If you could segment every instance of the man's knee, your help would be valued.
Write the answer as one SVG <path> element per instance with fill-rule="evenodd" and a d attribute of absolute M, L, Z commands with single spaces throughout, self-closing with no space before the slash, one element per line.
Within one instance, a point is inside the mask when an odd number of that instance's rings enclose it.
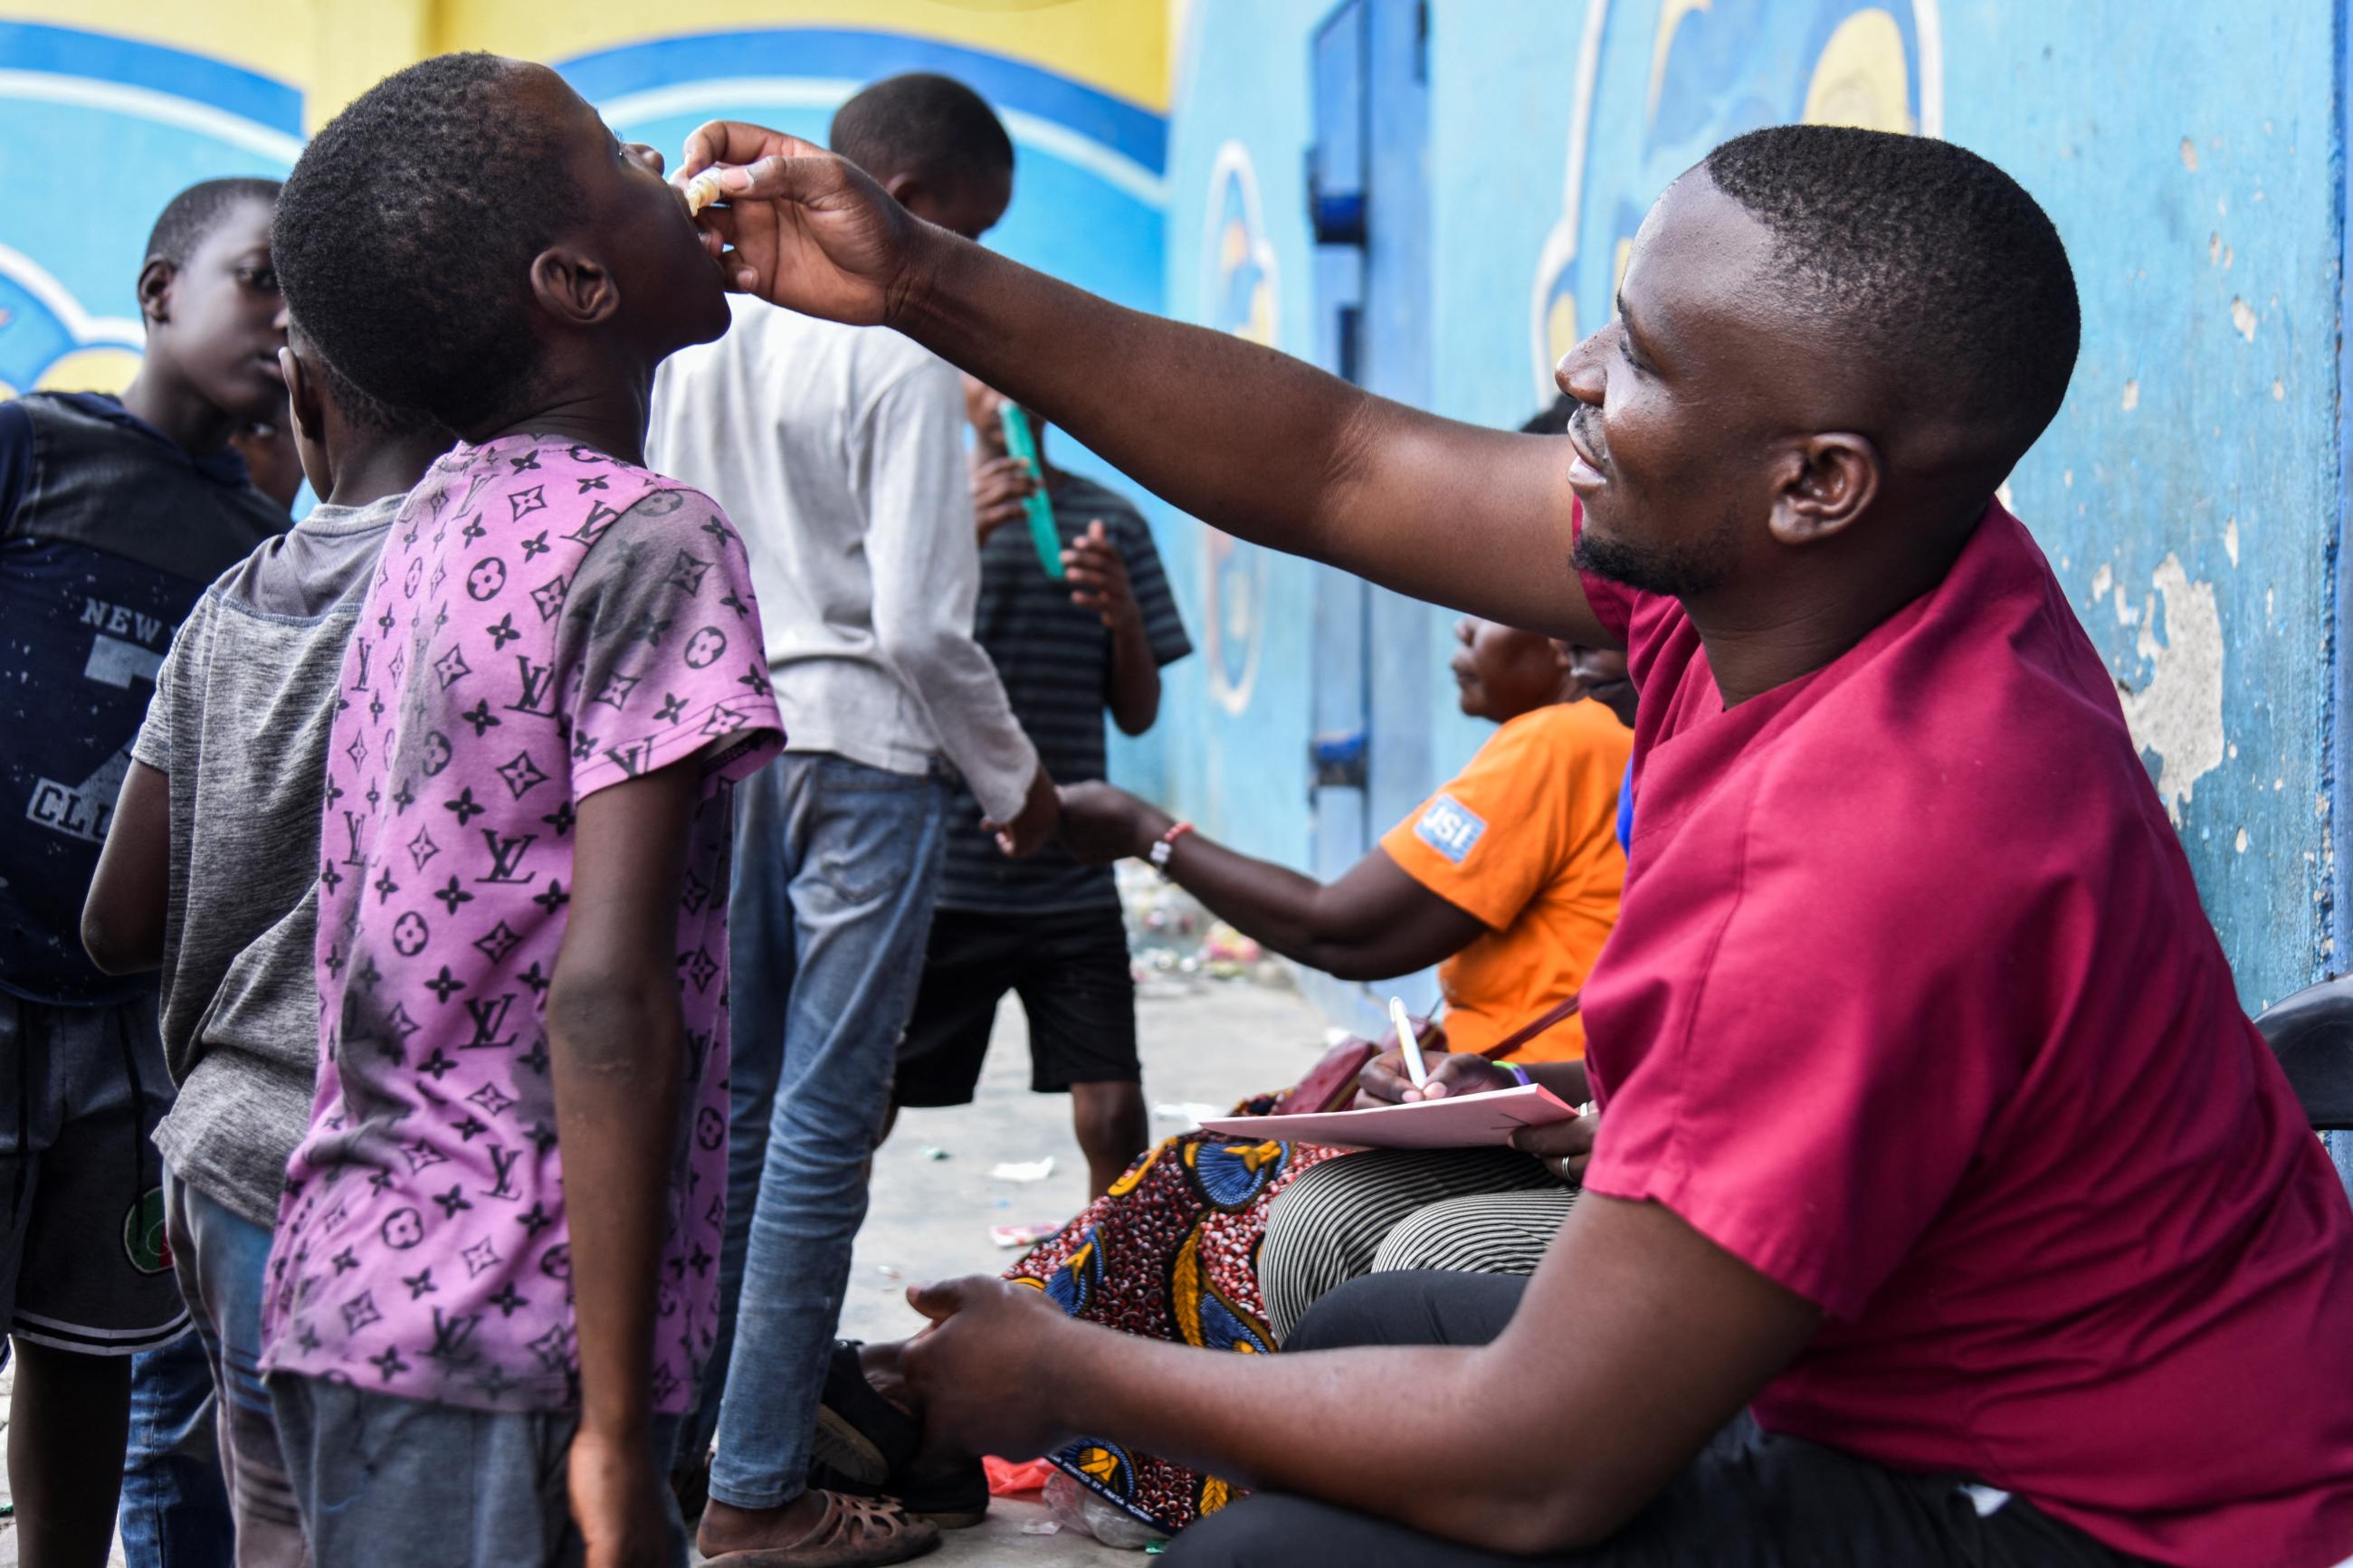
<path fill-rule="evenodd" d="M 1285 1352 L 1376 1345 L 1476 1345 L 1490 1342 L 1509 1321 L 1525 1287 L 1525 1279 L 1431 1271 L 1375 1274 L 1351 1280 L 1319 1300 L 1284 1341 Z"/>

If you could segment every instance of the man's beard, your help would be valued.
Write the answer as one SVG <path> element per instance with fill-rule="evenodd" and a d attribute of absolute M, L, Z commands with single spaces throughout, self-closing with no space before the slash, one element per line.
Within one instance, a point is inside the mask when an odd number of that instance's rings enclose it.
<path fill-rule="evenodd" d="M 1589 522 L 1578 534 L 1572 553 L 1572 563 L 1581 571 L 1637 590 L 1686 600 L 1706 595 L 1722 586 L 1731 574 L 1731 544 L 1737 524 L 1728 513 L 1704 543 L 1641 546 L 1595 532 Z"/>

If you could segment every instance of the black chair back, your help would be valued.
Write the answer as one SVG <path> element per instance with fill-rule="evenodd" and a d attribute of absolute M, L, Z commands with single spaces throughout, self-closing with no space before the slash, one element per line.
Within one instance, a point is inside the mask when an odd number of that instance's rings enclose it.
<path fill-rule="evenodd" d="M 2254 1019 L 2285 1072 L 2314 1130 L 2353 1130 L 2353 974 L 2329 979 L 2297 992 L 2269 1008 Z"/>

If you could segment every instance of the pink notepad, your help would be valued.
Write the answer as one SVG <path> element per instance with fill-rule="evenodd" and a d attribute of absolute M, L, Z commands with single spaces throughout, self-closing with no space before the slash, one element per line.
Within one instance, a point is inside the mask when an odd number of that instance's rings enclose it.
<path fill-rule="evenodd" d="M 1505 1145 L 1516 1130 L 1575 1120 L 1577 1110 L 1540 1085 L 1525 1085 L 1500 1090 L 1341 1112 L 1211 1119 L 1200 1123 L 1206 1131 L 1251 1142 L 1271 1138 L 1363 1148 L 1445 1149 Z"/>

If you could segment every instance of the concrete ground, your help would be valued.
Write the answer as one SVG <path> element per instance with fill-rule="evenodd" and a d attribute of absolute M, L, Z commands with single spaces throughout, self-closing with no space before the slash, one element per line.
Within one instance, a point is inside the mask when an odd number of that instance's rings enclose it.
<path fill-rule="evenodd" d="M 903 1336 L 921 1322 L 901 1296 L 908 1280 L 999 1271 L 1019 1254 L 993 1245 L 987 1232 L 993 1225 L 1060 1223 L 1083 1205 L 1086 1171 L 1070 1128 L 1066 1099 L 1029 1093 L 1026 1030 L 1018 1005 L 1007 1001 L 976 1105 L 954 1110 L 909 1111 L 877 1158 L 871 1211 L 857 1243 L 843 1333 L 870 1341 Z M 1293 990 L 1247 978 L 1219 981 L 1172 973 L 1146 982 L 1137 1003 L 1148 1101 L 1155 1107 L 1197 1102 L 1224 1110 L 1243 1095 L 1294 1081 L 1323 1050 L 1323 1021 Z M 1069 1533 L 1024 1533 L 1048 1521 L 1041 1505 L 999 1500 L 983 1527 L 947 1533 L 941 1552 L 926 1561 L 973 1568 L 1011 1563 L 1135 1563 L 1138 1558 Z M 1054 1169 L 1041 1180 L 1021 1184 L 990 1177 L 998 1163 L 1028 1163 L 1050 1156 Z M 13 1521 L 0 1519 L 0 1568 L 17 1563 Z M 1154 1139 L 1182 1130 L 1184 1121 L 1155 1115 Z M 0 1436 L 5 1436 L 6 1377 L 0 1373 Z"/>

